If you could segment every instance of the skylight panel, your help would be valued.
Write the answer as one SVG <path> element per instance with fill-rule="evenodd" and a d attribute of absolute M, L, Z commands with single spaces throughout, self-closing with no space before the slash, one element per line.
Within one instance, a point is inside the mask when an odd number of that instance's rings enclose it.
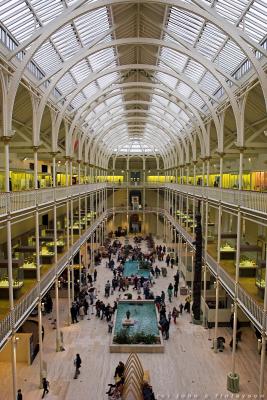
<path fill-rule="evenodd" d="M 87 46 L 93 40 L 100 34 L 109 29 L 109 22 L 107 13 L 107 9 L 105 7 L 92 11 L 89 13 L 81 16 L 75 19 L 75 25 L 78 30 L 81 39 L 83 44 Z"/>
<path fill-rule="evenodd" d="M 169 106 L 170 110 L 178 114 L 181 110 L 181 108 L 179 106 L 172 102 L 170 102 Z"/>
<path fill-rule="evenodd" d="M 42 24 L 45 25 L 51 21 L 51 20 L 56 18 L 63 10 L 63 2 L 60 0 L 53 0 L 52 2 L 47 0 L 43 0 L 42 2 L 33 0 L 31 2 L 37 14 L 39 19 L 40 19 Z"/>
<path fill-rule="evenodd" d="M 98 84 L 100 88 L 104 88 L 108 86 L 119 78 L 119 74 L 115 72 L 113 73 L 112 73 L 105 75 L 104 76 L 97 79 Z"/>
<path fill-rule="evenodd" d="M 50 42 L 45 42 L 38 50 L 35 54 L 34 57 L 34 61 L 41 66 L 41 67 L 44 71 L 46 73 L 52 72 L 57 66 L 61 65 L 61 61 L 59 57 L 59 56 Z"/>
<path fill-rule="evenodd" d="M 83 60 L 77 64 L 73 67 L 71 68 L 71 72 L 75 79 L 76 79 L 77 83 L 79 83 L 89 76 L 89 75 L 91 72 L 88 63 L 85 61 L 87 60 Z"/>
<path fill-rule="evenodd" d="M 266 36 L 267 30 L 267 4 L 263 8 L 259 3 L 255 2 L 250 8 L 248 12 L 246 13 L 244 26 L 245 28 L 245 32 L 252 38 L 256 41 L 259 42 Z"/>
<path fill-rule="evenodd" d="M 2 7 L 0 8 L 1 12 L 1 20 L 8 29 L 14 21 L 20 22 L 20 20 L 17 15 L 23 15 L 27 14 L 30 15 L 30 12 L 25 3 L 18 2 L 14 2 L 13 5 L 6 3 L 7 7 Z"/>
<path fill-rule="evenodd" d="M 199 80 L 203 74 L 205 72 L 206 68 L 197 62 L 193 61 L 195 60 L 190 60 L 185 70 L 185 74 L 193 81 L 196 82 L 200 81 Z"/>
<path fill-rule="evenodd" d="M 94 95 L 98 90 L 98 88 L 96 82 L 93 82 L 91 83 L 84 88 L 83 91 L 85 95 L 89 100 L 90 98 L 90 97 Z"/>
<path fill-rule="evenodd" d="M 212 94 L 219 88 L 220 84 L 217 80 L 211 73 L 207 71 L 203 77 L 200 81 L 200 86 L 204 88 L 206 92 L 208 92 Z"/>
<path fill-rule="evenodd" d="M 107 48 L 105 49 L 100 51 L 96 53 L 95 53 L 89 57 L 89 60 L 93 70 L 95 71 L 101 69 L 105 66 L 106 66 L 108 62 L 112 60 L 115 56 L 115 53 L 113 48 Z M 115 67 L 115 62 L 114 65 Z"/>
<path fill-rule="evenodd" d="M 189 120 L 189 118 L 187 114 L 182 110 L 181 109 L 180 116 L 182 119 L 183 117 L 183 120 L 188 122 Z"/>
<path fill-rule="evenodd" d="M 23 30 L 22 32 L 21 27 L 19 27 L 15 29 L 13 29 L 13 34 L 17 39 L 20 42 L 22 42 L 31 36 L 35 29 L 39 27 L 39 25 L 34 22 L 31 18 L 28 18 L 28 20 L 23 22 Z"/>
<path fill-rule="evenodd" d="M 215 62 L 226 71 L 231 74 L 246 57 L 240 49 L 233 41 L 229 40 L 222 50 L 219 55 L 216 59 Z"/>
<path fill-rule="evenodd" d="M 188 98 L 191 95 L 192 91 L 191 87 L 182 82 L 180 82 L 177 88 L 178 93 L 181 93 L 184 97 Z"/>
<path fill-rule="evenodd" d="M 215 3 L 216 9 L 216 11 L 230 22 L 234 24 L 241 16 L 244 8 L 249 2 L 249 0 L 237 0 L 231 1 L 219 0 Z"/>
<path fill-rule="evenodd" d="M 71 26 L 69 25 L 65 26 L 58 31 L 53 35 L 51 37 L 53 43 L 56 47 L 60 54 L 63 59 L 67 59 L 76 53 L 81 47 L 77 39 Z"/>
<path fill-rule="evenodd" d="M 162 83 L 166 84 L 169 88 L 174 89 L 176 87 L 177 83 L 177 79 L 174 77 L 161 72 L 157 72 L 154 77 Z"/>
<path fill-rule="evenodd" d="M 72 77 L 69 73 L 68 73 L 64 75 L 57 84 L 57 88 L 61 91 L 63 95 L 69 91 L 75 89 L 76 87 L 76 85 Z"/>
<path fill-rule="evenodd" d="M 121 95 L 119 95 L 115 96 L 111 97 L 113 98 L 105 99 L 105 104 L 106 102 L 107 106 L 109 106 L 117 102 L 118 102 L 122 103 L 122 99 Z"/>
<path fill-rule="evenodd" d="M 224 42 L 225 38 L 226 40 L 226 35 L 219 29 L 213 25 L 208 23 L 207 23 L 196 45 L 196 47 L 200 53 L 204 55 L 207 58 L 211 60 L 213 58 Z"/>
<path fill-rule="evenodd" d="M 78 109 L 84 101 L 84 97 L 82 93 L 81 92 L 72 100 L 71 104 L 74 108 Z"/>
<path fill-rule="evenodd" d="M 151 101 L 153 106 L 153 102 L 155 104 L 160 104 L 164 106 L 167 106 L 169 102 L 168 100 L 162 97 L 158 96 L 154 94 L 154 96 L 153 94 Z"/>
<path fill-rule="evenodd" d="M 185 40 L 191 44 L 194 44 L 197 38 L 202 25 L 204 21 L 201 17 L 198 17 L 187 12 L 178 9 L 172 6 L 167 27 L 169 29 L 173 32 L 180 36 Z"/>
<path fill-rule="evenodd" d="M 203 107 L 204 103 L 201 97 L 195 92 L 193 92 L 190 98 L 191 103 L 196 107 L 200 109 Z"/>
<path fill-rule="evenodd" d="M 178 52 L 173 50 L 166 47 L 163 47 L 161 51 L 160 57 L 169 64 L 174 67 L 177 71 L 182 72 L 185 65 L 188 59 L 188 57 Z"/>

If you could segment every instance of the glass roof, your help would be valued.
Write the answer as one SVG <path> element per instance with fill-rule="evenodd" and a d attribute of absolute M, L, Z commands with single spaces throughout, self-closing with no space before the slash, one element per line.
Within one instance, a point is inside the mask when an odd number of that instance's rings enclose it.
<path fill-rule="evenodd" d="M 224 18 L 237 32 L 247 35 L 247 44 L 250 40 L 266 49 L 267 15 L 267 0 L 184 0 L 185 4 L 192 4 L 201 11 L 195 14 L 171 5 L 141 2 L 134 12 L 128 2 L 97 7 L 89 12 L 79 13 L 58 29 L 38 47 L 27 67 L 38 81 L 41 89 L 45 92 L 50 86 L 56 85 L 49 94 L 51 102 L 57 97 L 57 105 L 69 104 L 66 110 L 71 111 L 71 117 L 79 116 L 78 121 L 88 135 L 99 136 L 99 142 L 115 151 L 143 153 L 163 151 L 164 146 L 172 140 L 178 140 L 195 129 L 197 115 L 204 119 L 209 116 L 211 104 L 215 106 L 226 98 L 227 89 L 234 90 L 244 76 L 252 67 L 244 52 L 229 35 L 227 31 L 201 16 L 202 8 L 212 9 L 214 14 Z M 91 0 L 1 0 L 0 5 L 1 25 L 1 42 L 13 52 L 20 44 L 26 44 L 24 49 L 15 54 L 21 61 L 32 47 L 30 37 L 53 22 L 61 21 L 62 15 L 98 2 Z M 149 145 L 153 137 L 162 147 Z M 136 42 L 126 43 L 128 38 L 135 38 Z M 138 43 L 143 38 L 150 39 L 147 43 Z M 256 57 L 260 58 L 263 54 L 257 50 Z M 121 134 L 121 144 L 117 135 L 118 129 Z M 113 44 L 114 39 L 125 42 Z M 155 23 L 157 17 L 161 23 Z"/>

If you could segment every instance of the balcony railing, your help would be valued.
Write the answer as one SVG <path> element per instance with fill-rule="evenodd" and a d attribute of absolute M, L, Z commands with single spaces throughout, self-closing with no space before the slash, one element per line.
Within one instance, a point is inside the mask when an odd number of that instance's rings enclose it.
<path fill-rule="evenodd" d="M 9 211 L 12 213 L 29 209 L 34 208 L 37 203 L 40 206 L 51 203 L 53 203 L 54 199 L 57 201 L 63 200 L 71 196 L 75 197 L 76 196 L 81 195 L 105 188 L 107 184 L 103 183 L 96 184 L 88 184 L 74 185 L 66 187 L 60 187 L 16 192 L 4 193 L 0 194 L 0 215 L 5 215 Z"/>
<path fill-rule="evenodd" d="M 34 208 L 37 203 L 40 206 L 54 202 L 54 196 L 57 201 L 63 200 L 68 197 L 88 193 L 105 188 L 122 187 L 120 188 L 135 187 L 134 182 L 128 182 L 118 183 L 108 183 L 86 184 L 76 185 L 65 187 L 59 187 L 25 191 L 5 193 L 0 193 L 0 216 L 5 214 L 9 211 L 12 213 Z M 222 203 L 236 207 L 238 205 L 245 210 L 257 212 L 263 214 L 267 214 L 267 193 L 263 193 L 251 191 L 245 191 L 188 185 L 162 183 L 162 182 L 154 183 L 140 183 L 140 186 L 149 189 L 166 188 L 194 196 L 200 198 L 206 198 L 213 201 Z"/>
<path fill-rule="evenodd" d="M 200 198 L 205 198 L 230 205 L 239 206 L 245 209 L 255 211 L 262 213 L 267 214 L 267 193 L 263 193 L 252 191 L 236 190 L 217 188 L 201 186 L 185 185 L 177 184 L 164 184 L 167 188 L 188 194 Z"/>
<path fill-rule="evenodd" d="M 264 321 L 263 316 L 264 312 L 263 307 L 256 302 L 238 283 L 237 296 L 237 301 L 240 307 L 244 312 L 253 322 L 256 327 L 261 331 L 263 322 Z M 232 298 L 234 297 L 235 287 L 235 281 L 209 254 L 206 259 L 206 261 L 203 257 L 203 263 L 204 261 L 213 275 L 218 275 L 219 280 L 221 284 L 226 290 Z M 174 218 L 169 214 L 165 213 L 170 222 L 175 226 L 177 230 L 192 247 L 194 247 L 193 243 L 193 239 L 184 228 L 180 226 Z M 264 328 L 266 330 L 267 328 L 267 324 Z"/>
<path fill-rule="evenodd" d="M 14 329 L 18 329 L 19 327 L 36 306 L 39 298 L 39 286 L 38 283 L 15 305 L 13 312 L 9 313 L 4 319 L 0 321 L 0 347 L 4 344 L 6 340 L 12 332 L 12 328 L 14 325 Z M 107 212 L 105 212 L 97 219 L 96 219 L 83 235 L 71 246 L 69 250 L 59 261 L 55 267 L 51 269 L 48 273 L 41 278 L 40 285 L 40 293 L 42 297 L 54 283 L 57 275 L 60 275 L 74 255 L 78 252 L 79 248 L 85 243 L 88 237 L 95 231 L 98 226 L 107 216 Z"/>

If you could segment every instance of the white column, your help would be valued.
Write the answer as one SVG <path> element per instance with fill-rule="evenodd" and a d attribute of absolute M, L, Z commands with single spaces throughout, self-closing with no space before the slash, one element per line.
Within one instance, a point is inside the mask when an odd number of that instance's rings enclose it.
<path fill-rule="evenodd" d="M 8 267 L 9 297 L 9 306 L 10 312 L 13 317 L 14 309 L 13 286 L 12 256 L 12 235 L 11 226 L 10 203 L 10 199 L 8 199 L 7 229 L 7 251 Z M 15 331 L 12 325 L 11 348 L 11 354 L 12 376 L 12 390 L 13 400 L 16 400 L 17 394 L 17 380 L 16 357 L 16 344 Z M 5 156 L 5 190 L 8 196 L 10 196 L 9 173 L 10 172 L 9 165 L 9 138 L 5 138 L 4 142 Z M 12 319 L 14 325 L 14 316 Z"/>
<path fill-rule="evenodd" d="M 236 266 L 235 283 L 234 304 L 234 310 L 233 331 L 233 336 L 232 357 L 232 368 L 231 375 L 234 376 L 236 375 L 236 344 L 237 322 L 237 318 L 238 306 L 237 302 L 238 294 L 239 270 L 240 260 L 240 253 L 241 231 L 241 224 L 242 216 L 240 210 L 240 208 L 238 208 L 237 223 L 237 234 L 236 255 Z"/>
<path fill-rule="evenodd" d="M 222 188 L 223 186 L 223 158 L 224 154 L 222 153 L 220 153 L 220 169 L 219 174 L 220 172 L 220 177 L 219 188 Z"/>
<path fill-rule="evenodd" d="M 264 397 L 264 373 L 265 369 L 266 351 L 266 335 L 265 328 L 263 328 L 261 334 L 262 332 L 262 340 L 261 355 L 260 372 L 259 393 L 259 397 Z M 262 323 L 263 327 L 266 327 L 267 317 L 267 284 L 266 286 L 267 280 L 267 269 L 266 267 L 265 274 L 265 287 L 264 296 L 263 315 L 263 319 Z M 266 250 L 265 259 L 267 265 L 267 248 Z"/>
<path fill-rule="evenodd" d="M 207 326 L 206 315 L 206 295 L 207 275 L 207 264 L 206 266 L 207 257 L 208 251 L 207 253 L 208 235 L 208 199 L 205 199 L 205 227 L 204 250 L 204 261 L 203 286 L 204 284 L 203 295 L 204 304 L 203 315 L 203 326 L 205 327 Z"/>
<path fill-rule="evenodd" d="M 42 388 L 43 370 L 43 354 L 42 331 L 42 299 L 40 291 L 40 280 L 41 276 L 40 271 L 40 254 L 39 223 L 39 219 L 38 198 L 37 194 L 38 188 L 38 148 L 34 146 L 34 187 L 36 191 L 36 198 L 35 221 L 35 226 L 36 248 L 36 273 L 38 289 L 39 293 L 38 308 L 38 329 L 39 351 L 39 387 Z"/>
<path fill-rule="evenodd" d="M 218 271 L 216 271 L 216 280 L 215 284 L 216 290 L 216 300 L 215 317 L 215 321 L 214 340 L 214 351 L 217 352 L 217 342 L 218 332 L 218 317 L 219 297 L 219 286 Z M 217 253 L 217 263 L 219 266 L 220 262 L 220 257 L 221 237 L 221 226 L 222 212 L 222 208 L 221 204 L 219 204 L 218 213 L 218 234 Z"/>
<path fill-rule="evenodd" d="M 70 244 L 70 214 L 70 209 L 69 196 L 67 196 L 66 203 L 66 239 L 67 251 L 69 254 Z M 67 282 L 68 288 L 67 286 L 68 296 L 68 325 L 72 324 L 71 323 L 71 317 L 70 313 L 71 303 L 71 285 L 70 266 L 70 262 L 68 262 L 67 267 Z M 68 188 L 69 184 L 68 177 L 69 172 L 68 169 L 69 158 L 67 157 L 66 156 L 65 171 L 67 194 L 68 192 Z"/>

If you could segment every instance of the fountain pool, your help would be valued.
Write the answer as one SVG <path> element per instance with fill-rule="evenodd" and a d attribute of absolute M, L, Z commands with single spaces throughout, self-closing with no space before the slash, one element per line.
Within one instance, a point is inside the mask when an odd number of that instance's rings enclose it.
<path fill-rule="evenodd" d="M 159 352 L 164 352 L 164 347 L 161 333 L 158 327 L 158 320 L 157 311 L 153 300 L 123 300 L 119 301 L 117 310 L 115 316 L 111 345 L 110 343 L 110 352 Z M 130 338 L 135 336 L 137 334 L 154 335 L 156 338 L 156 343 L 147 344 L 143 343 L 135 344 L 119 344 L 114 342 L 114 337 L 122 332 L 123 330 Z M 130 312 L 130 320 L 134 322 L 128 325 L 126 325 L 127 319 L 126 313 Z"/>
<path fill-rule="evenodd" d="M 123 276 L 128 277 L 135 276 L 135 275 L 139 276 L 143 276 L 146 280 L 147 279 L 149 278 L 149 270 L 145 269 L 138 269 L 139 263 L 138 261 L 126 261 L 124 265 L 124 267 Z"/>

